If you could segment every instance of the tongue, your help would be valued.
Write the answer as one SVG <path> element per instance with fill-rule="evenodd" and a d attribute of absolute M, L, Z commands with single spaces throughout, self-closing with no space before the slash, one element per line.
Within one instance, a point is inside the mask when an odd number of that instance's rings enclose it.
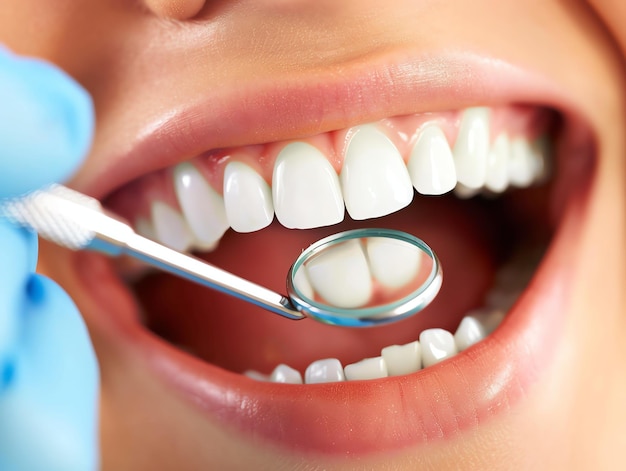
<path fill-rule="evenodd" d="M 438 254 L 444 270 L 444 282 L 440 294 L 430 306 L 416 316 L 384 327 L 355 329 L 327 326 L 308 319 L 296 321 L 286 319 L 239 300 L 168 275 L 158 274 L 150 275 L 136 284 L 136 292 L 146 312 L 148 327 L 161 336 L 209 362 L 237 372 L 252 369 L 268 373 L 281 362 L 303 371 L 310 362 L 322 358 L 334 357 L 346 364 L 368 357 L 378 356 L 382 347 L 414 341 L 425 328 L 440 327 L 453 331 L 467 310 L 481 305 L 484 294 L 492 282 L 496 254 L 494 232 L 482 208 L 450 198 L 419 198 L 405 210 L 374 221 L 347 221 L 336 226 L 304 231 L 287 230 L 276 223 L 258 233 L 240 234 L 230 231 L 223 237 L 217 250 L 201 256 L 208 261 L 231 272 L 281 293 L 285 293 L 285 277 L 290 266 L 305 247 L 327 235 L 356 227 L 382 227 L 398 229 L 411 233 L 425 240 Z"/>

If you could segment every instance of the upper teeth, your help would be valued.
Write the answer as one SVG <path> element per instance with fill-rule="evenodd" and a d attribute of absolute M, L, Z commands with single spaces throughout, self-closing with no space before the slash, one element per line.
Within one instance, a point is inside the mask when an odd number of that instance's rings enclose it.
<path fill-rule="evenodd" d="M 494 192 L 503 192 L 509 185 L 525 187 L 544 176 L 546 154 L 545 139 L 534 142 L 522 137 L 511 138 L 503 131 L 493 141 L 490 136 L 490 110 L 486 108 L 471 108 L 464 111 L 453 151 L 440 125 L 434 122 L 427 123 L 418 129 L 412 145 L 404 156 L 381 127 L 373 124 L 356 127 L 347 131 L 348 140 L 339 175 L 331 163 L 335 159 L 308 142 L 299 141 L 286 144 L 278 154 L 274 164 L 271 187 L 254 166 L 232 158 L 225 167 L 222 192 L 215 190 L 198 168 L 188 162 L 180 164 L 173 170 L 173 184 L 180 211 L 159 200 L 152 202 L 150 222 L 145 217 L 135 222 L 138 231 L 178 250 L 200 249 L 205 250 L 214 247 L 229 227 L 239 232 L 257 231 L 270 224 L 275 214 L 280 223 L 286 227 L 303 229 L 336 224 L 344 219 L 344 205 L 352 219 L 366 219 L 387 215 L 411 204 L 414 188 L 421 194 L 440 195 L 453 189 L 462 196 L 470 196 L 484 189 Z"/>

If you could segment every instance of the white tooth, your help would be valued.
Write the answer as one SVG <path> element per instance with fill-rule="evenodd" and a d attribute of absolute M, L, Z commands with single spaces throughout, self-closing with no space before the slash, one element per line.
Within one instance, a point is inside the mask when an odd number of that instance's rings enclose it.
<path fill-rule="evenodd" d="M 241 162 L 232 161 L 226 165 L 224 173 L 224 199 L 225 213 L 229 224 L 236 232 L 253 232 L 268 226 L 272 221 L 274 213 L 271 190 L 266 181 L 251 167 Z"/>
<path fill-rule="evenodd" d="M 362 248 L 358 240 L 351 240 L 338 245 L 314 258 L 306 264 L 308 278 L 314 290 L 329 304 L 342 308 L 353 308 L 362 306 L 368 302 L 372 293 L 372 282 L 366 258 Z"/>
<path fill-rule="evenodd" d="M 194 245 L 201 249 L 212 248 L 220 239 L 229 226 L 226 216 L 223 198 L 212 188 L 201 174 L 192 164 L 182 163 L 175 167 L 173 173 L 174 186 L 180 206 L 194 237 Z"/>
<path fill-rule="evenodd" d="M 366 380 L 383 378 L 388 376 L 387 370 L 387 366 L 384 359 L 381 357 L 377 357 L 373 358 L 368 358 L 352 364 L 350 364 L 344 367 L 344 371 L 346 380 L 354 381 L 355 380 Z"/>
<path fill-rule="evenodd" d="M 156 231 L 154 226 L 152 222 L 147 218 L 140 217 L 135 220 L 135 229 L 138 234 L 149 239 L 157 241 Z"/>
<path fill-rule="evenodd" d="M 465 111 L 462 118 L 457 138 L 453 152 L 456 170 L 457 180 L 468 188 L 479 188 L 484 185 L 487 171 L 487 158 L 489 150 L 490 136 L 490 110 L 487 108 L 470 108 Z"/>
<path fill-rule="evenodd" d="M 283 226 L 290 228 L 305 229 L 335 224 L 341 222 L 344 217 L 344 204 L 337 174 L 323 154 L 315 147 L 303 142 L 293 142 L 284 147 L 277 157 L 274 167 L 272 182 L 272 189 L 274 205 L 277 218 Z"/>
<path fill-rule="evenodd" d="M 481 324 L 486 336 L 490 335 L 501 323 L 505 316 L 505 311 L 498 309 L 493 309 L 484 308 L 471 311 L 466 315 L 477 320 Z"/>
<path fill-rule="evenodd" d="M 468 199 L 473 197 L 479 193 L 480 189 L 469 188 L 461 183 L 457 183 L 457 184 L 454 190 L 454 195 L 462 199 Z"/>
<path fill-rule="evenodd" d="M 536 166 L 533 155 L 534 151 L 528 140 L 524 138 L 517 138 L 512 140 L 511 145 L 511 152 L 508 164 L 508 177 L 511 184 L 520 187 L 527 187 L 532 183 Z"/>
<path fill-rule="evenodd" d="M 295 274 L 293 281 L 295 288 L 303 295 L 308 298 L 312 300 L 314 299 L 314 291 L 308 278 L 305 270 L 302 266 Z"/>
<path fill-rule="evenodd" d="M 372 274 L 382 285 L 392 288 L 398 288 L 404 286 L 414 280 L 420 267 L 422 258 L 421 252 L 414 247 L 405 242 L 398 240 L 390 240 L 382 238 L 371 238 L 367 243 L 367 251 L 369 263 Z"/>
<path fill-rule="evenodd" d="M 248 370 L 244 372 L 243 371 L 243 375 L 257 381 L 269 381 L 269 376 L 265 374 L 259 372 L 255 370 Z"/>
<path fill-rule="evenodd" d="M 427 195 L 440 195 L 452 190 L 457 182 L 456 171 L 451 149 L 443 132 L 439 126 L 430 124 L 422 129 L 410 156 L 407 167 L 414 187 L 419 193 Z"/>
<path fill-rule="evenodd" d="M 544 135 L 535 140 L 533 144 L 533 181 L 539 183 L 545 181 L 549 173 L 548 157 L 550 154 L 550 149 L 551 143 L 548 137 Z"/>
<path fill-rule="evenodd" d="M 388 374 L 390 376 L 406 375 L 420 370 L 422 362 L 420 345 L 417 340 L 408 344 L 402 345 L 394 345 L 383 348 L 381 354 L 387 364 Z"/>
<path fill-rule="evenodd" d="M 345 380 L 344 371 L 340 362 L 338 359 L 331 358 L 329 359 L 324 359 L 315 361 L 308 366 L 305 372 L 305 383 L 310 384 L 324 383 L 344 381 Z"/>
<path fill-rule="evenodd" d="M 508 161 L 511 150 L 510 140 L 506 134 L 500 134 L 493 143 L 488 155 L 488 166 L 485 186 L 490 190 L 494 192 L 501 192 L 505 190 L 508 185 Z"/>
<path fill-rule="evenodd" d="M 414 190 L 406 167 L 398 150 L 388 137 L 371 124 L 356 128 L 347 148 L 343 167 L 340 176 L 346 208 L 352 219 L 358 220 L 379 217 L 392 213 L 410 204 L 412 200 Z"/>
<path fill-rule="evenodd" d="M 422 361 L 424 368 L 431 366 L 455 355 L 457 350 L 453 335 L 449 332 L 443 329 L 435 329 L 424 330 L 420 335 L 419 340 L 422 352 Z"/>
<path fill-rule="evenodd" d="M 486 333 L 482 324 L 474 317 L 468 315 L 463 318 L 458 327 L 454 335 L 455 341 L 458 351 L 463 351 L 486 337 Z"/>
<path fill-rule="evenodd" d="M 166 204 L 158 201 L 154 201 L 151 206 L 151 215 L 157 240 L 163 244 L 177 251 L 184 251 L 188 250 L 192 242 L 193 238 L 192 234 L 183 217 L 180 213 Z"/>
<path fill-rule="evenodd" d="M 302 384 L 303 382 L 302 376 L 300 372 L 288 366 L 289 365 L 279 364 L 273 371 L 270 376 L 270 381 L 280 383 L 298 384 Z"/>

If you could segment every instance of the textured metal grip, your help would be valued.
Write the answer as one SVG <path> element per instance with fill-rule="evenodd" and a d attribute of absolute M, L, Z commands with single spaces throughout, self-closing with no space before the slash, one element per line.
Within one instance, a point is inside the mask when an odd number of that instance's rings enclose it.
<path fill-rule="evenodd" d="M 44 238 L 62 246 L 75 250 L 84 248 L 97 236 L 88 223 L 89 217 L 95 212 L 101 214 L 102 208 L 99 201 L 63 186 L 54 184 L 42 190 L 37 190 L 22 197 L 0 200 L 0 216 L 18 225 L 30 228 L 38 233 Z"/>

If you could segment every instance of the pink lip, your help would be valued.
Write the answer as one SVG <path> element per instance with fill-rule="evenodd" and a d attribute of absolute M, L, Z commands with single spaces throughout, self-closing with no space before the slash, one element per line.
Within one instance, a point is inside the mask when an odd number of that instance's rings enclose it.
<path fill-rule="evenodd" d="M 111 342 L 141 361 L 164 382 L 209 416 L 242 433 L 297 449 L 326 453 L 368 453 L 419 445 L 455 435 L 513 407 L 549 367 L 559 341 L 576 264 L 575 258 L 589 186 L 580 184 L 570 199 L 550 248 L 532 282 L 500 327 L 486 340 L 443 363 L 409 376 L 374 381 L 299 386 L 257 382 L 190 357 L 145 330 L 132 318 L 134 309 L 129 302 L 113 316 L 108 312 L 93 321 Z M 354 73 L 334 82 L 313 77 L 296 83 L 282 83 L 217 98 L 166 115 L 141 136 L 130 154 L 112 157 L 109 165 L 79 179 L 75 186 L 99 197 L 140 175 L 214 148 L 283 139 L 342 127 L 377 118 L 414 112 L 516 101 L 536 102 L 556 107 L 567 115 L 575 115 L 573 103 L 542 79 L 501 62 L 472 55 L 421 59 L 402 65 L 395 63 L 377 68 L 354 67 Z M 107 307 L 111 293 L 122 289 L 109 265 L 101 271 L 82 269 L 78 266 L 87 289 Z"/>

